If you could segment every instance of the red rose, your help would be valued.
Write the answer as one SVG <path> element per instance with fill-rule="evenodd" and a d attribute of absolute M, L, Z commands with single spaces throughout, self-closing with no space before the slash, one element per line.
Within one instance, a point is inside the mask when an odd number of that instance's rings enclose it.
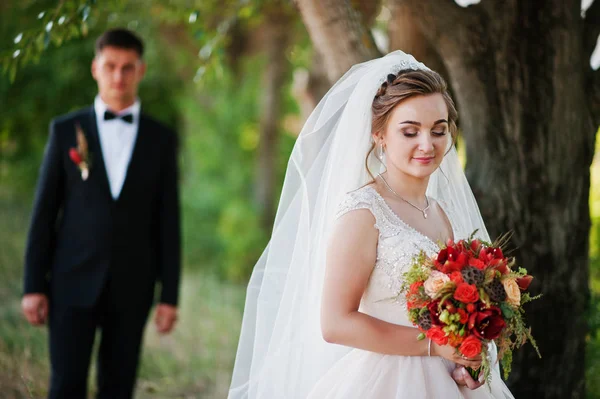
<path fill-rule="evenodd" d="M 527 290 L 533 278 L 534 277 L 530 275 L 526 275 L 524 276 L 516 279 L 518 285 L 521 290 Z"/>
<path fill-rule="evenodd" d="M 466 308 L 468 313 L 473 313 L 476 309 L 475 305 L 471 303 L 467 304 Z"/>
<path fill-rule="evenodd" d="M 72 161 L 77 165 L 79 165 L 82 161 L 81 157 L 79 153 L 76 148 L 71 148 L 69 151 L 69 155 Z"/>
<path fill-rule="evenodd" d="M 468 323 L 468 327 L 475 336 L 481 339 L 492 340 L 498 337 L 506 325 L 506 324 L 502 317 L 500 308 L 493 306 L 491 308 L 476 312 L 470 315 Z"/>
<path fill-rule="evenodd" d="M 453 271 L 449 276 L 451 281 L 458 285 L 459 284 L 464 282 L 461 272 L 457 271 Z"/>
<path fill-rule="evenodd" d="M 458 350 L 465 356 L 469 358 L 475 357 L 481 353 L 482 347 L 481 341 L 476 336 L 470 335 L 463 341 Z"/>
<path fill-rule="evenodd" d="M 478 252 L 480 247 L 481 247 L 481 241 L 477 239 L 476 239 L 471 242 L 471 250 L 474 252 Z"/>
<path fill-rule="evenodd" d="M 469 265 L 481 270 L 485 269 L 485 264 L 482 260 L 474 258 L 471 258 L 469 261 Z"/>
<path fill-rule="evenodd" d="M 476 302 L 479 298 L 479 294 L 476 286 L 464 282 L 459 284 L 458 284 L 456 289 L 454 293 L 454 298 L 459 301 L 465 303 L 471 303 Z"/>
<path fill-rule="evenodd" d="M 444 331 L 440 328 L 438 327 L 432 327 L 426 332 L 426 336 L 432 340 L 434 342 L 439 345 L 446 345 L 448 342 L 448 337 Z"/>
<path fill-rule="evenodd" d="M 468 314 L 464 309 L 460 308 L 458 308 L 458 313 L 460 316 L 460 320 L 458 321 L 462 324 L 466 324 L 469 318 Z"/>

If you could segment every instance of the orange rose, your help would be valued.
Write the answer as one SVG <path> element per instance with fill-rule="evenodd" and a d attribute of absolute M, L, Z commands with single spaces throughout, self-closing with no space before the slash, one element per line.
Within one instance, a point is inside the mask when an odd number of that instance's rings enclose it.
<path fill-rule="evenodd" d="M 426 336 L 432 340 L 434 342 L 439 345 L 446 345 L 448 342 L 448 337 L 444 331 L 438 327 L 432 327 L 426 332 Z"/>
<path fill-rule="evenodd" d="M 470 335 L 463 341 L 458 350 L 465 356 L 469 358 L 475 357 L 481 353 L 482 347 L 481 341 L 477 337 Z"/>
<path fill-rule="evenodd" d="M 507 302 L 515 306 L 519 306 L 520 304 L 521 295 L 519 286 L 514 278 L 507 278 L 502 281 L 505 290 L 507 295 Z"/>
<path fill-rule="evenodd" d="M 479 294 L 476 286 L 466 283 L 459 283 L 454 293 L 454 298 L 459 301 L 465 303 L 471 303 L 476 302 L 479 298 Z"/>
<path fill-rule="evenodd" d="M 450 280 L 457 284 L 457 285 L 464 282 L 461 272 L 457 271 L 455 271 L 450 274 Z"/>
<path fill-rule="evenodd" d="M 446 274 L 438 271 L 432 271 L 430 276 L 424 283 L 424 288 L 425 292 L 429 297 L 434 298 L 437 293 L 450 279 Z"/>

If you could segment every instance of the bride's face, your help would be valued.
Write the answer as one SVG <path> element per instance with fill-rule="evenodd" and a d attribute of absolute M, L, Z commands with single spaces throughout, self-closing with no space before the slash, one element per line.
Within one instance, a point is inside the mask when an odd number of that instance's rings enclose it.
<path fill-rule="evenodd" d="M 451 138 L 448 121 L 448 110 L 442 94 L 435 94 L 415 96 L 405 100 L 399 104 L 393 109 L 384 133 L 379 139 L 383 140 L 385 151 L 387 169 L 391 172 L 397 171 L 418 178 L 426 178 L 434 172 L 443 160 L 448 143 Z"/>

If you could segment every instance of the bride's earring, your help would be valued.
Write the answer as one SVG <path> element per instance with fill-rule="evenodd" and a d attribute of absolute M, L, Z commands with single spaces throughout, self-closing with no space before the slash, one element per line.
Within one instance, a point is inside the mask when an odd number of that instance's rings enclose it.
<path fill-rule="evenodd" d="M 380 145 L 380 154 L 379 158 L 381 162 L 381 163 L 385 165 L 385 154 L 383 141 Z"/>

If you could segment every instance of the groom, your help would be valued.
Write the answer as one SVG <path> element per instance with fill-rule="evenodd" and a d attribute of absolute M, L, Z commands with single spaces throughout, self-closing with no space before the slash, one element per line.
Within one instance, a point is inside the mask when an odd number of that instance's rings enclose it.
<path fill-rule="evenodd" d="M 156 307 L 155 322 L 159 333 L 170 333 L 176 320 L 180 269 L 180 224 L 175 133 L 141 112 L 140 101 L 137 97 L 138 86 L 146 70 L 141 40 L 128 30 L 114 29 L 104 33 L 96 42 L 96 53 L 91 69 L 98 86 L 98 94 L 92 106 L 57 118 L 51 122 L 48 142 L 38 181 L 25 257 L 24 294 L 21 305 L 25 316 L 33 326 L 48 323 L 51 367 L 50 398 L 84 399 L 88 372 L 96 331 L 100 330 L 97 371 L 98 398 L 132 398 L 143 332 L 153 300 L 156 282 L 160 282 L 160 304 Z"/>

